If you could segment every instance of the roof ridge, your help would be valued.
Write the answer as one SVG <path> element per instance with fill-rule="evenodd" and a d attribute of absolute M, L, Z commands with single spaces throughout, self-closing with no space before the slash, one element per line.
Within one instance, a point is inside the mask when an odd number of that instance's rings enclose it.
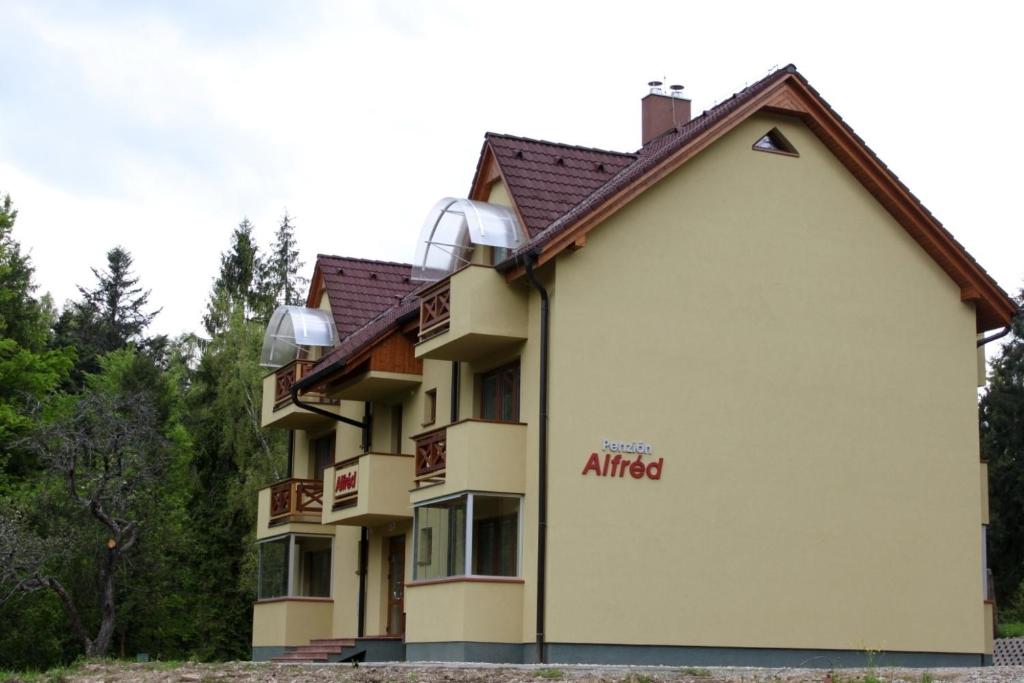
<path fill-rule="evenodd" d="M 485 133 L 485 139 L 498 138 L 546 145 L 590 152 L 594 152 L 619 156 L 636 158 L 637 152 L 624 152 L 600 148 L 564 143 L 528 137 L 489 131 Z"/>
<path fill-rule="evenodd" d="M 326 258 L 348 261 L 377 264 L 378 265 L 389 265 L 407 267 L 412 268 L 412 264 L 407 263 L 357 257 L 345 256 L 331 254 L 317 253 L 317 259 Z"/>
<path fill-rule="evenodd" d="M 500 266 L 509 267 L 523 253 L 530 251 L 557 235 L 588 211 L 592 200 L 620 184 L 620 179 L 628 179 L 634 174 L 642 174 L 662 159 L 672 154 L 688 141 L 690 134 L 708 124 L 724 112 L 730 111 L 737 102 L 761 89 L 782 74 L 796 74 L 796 68 L 792 63 L 770 72 L 756 82 L 752 83 L 670 132 L 673 138 L 670 142 L 668 133 L 658 137 L 634 153 L 635 162 L 625 166 L 574 206 L 513 252 Z"/>

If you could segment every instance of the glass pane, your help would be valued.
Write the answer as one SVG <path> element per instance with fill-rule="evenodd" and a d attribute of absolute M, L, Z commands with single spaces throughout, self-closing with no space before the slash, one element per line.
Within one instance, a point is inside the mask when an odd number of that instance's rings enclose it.
<path fill-rule="evenodd" d="M 500 576 L 517 576 L 520 498 L 510 497 L 498 497 L 475 495 L 473 503 L 473 550 L 472 573 L 477 575 Z"/>
<path fill-rule="evenodd" d="M 495 420 L 499 419 L 498 414 L 498 376 L 494 373 L 485 375 L 481 379 L 481 418 L 486 419 Z"/>
<path fill-rule="evenodd" d="M 507 369 L 501 373 L 500 399 L 501 413 L 500 419 L 506 421 L 518 421 L 518 366 Z"/>
<path fill-rule="evenodd" d="M 297 574 L 296 587 L 297 595 L 305 597 L 330 597 L 331 561 L 331 538 L 297 537 L 296 542 L 297 566 L 296 570 Z"/>
<path fill-rule="evenodd" d="M 413 573 L 416 579 L 442 578 L 465 574 L 466 496 L 416 507 L 416 563 Z"/>
<path fill-rule="evenodd" d="M 286 596 L 288 591 L 288 564 L 289 538 L 278 539 L 278 540 L 259 543 L 259 574 L 258 599 L 266 599 Z"/>
<path fill-rule="evenodd" d="M 314 440 L 311 445 L 311 450 L 314 456 L 314 473 L 313 478 L 323 481 L 324 473 L 324 469 L 334 464 L 334 452 L 335 448 L 334 433 L 328 435 Z"/>
<path fill-rule="evenodd" d="M 335 333 L 334 322 L 330 314 L 325 311 L 298 306 L 280 306 L 274 312 L 267 327 L 264 337 L 260 365 L 266 367 L 279 367 L 295 359 L 300 346 L 331 347 L 335 342 Z"/>

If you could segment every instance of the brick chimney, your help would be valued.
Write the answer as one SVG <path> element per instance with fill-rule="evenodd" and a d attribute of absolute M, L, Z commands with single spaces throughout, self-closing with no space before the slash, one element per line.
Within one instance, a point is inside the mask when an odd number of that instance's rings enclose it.
<path fill-rule="evenodd" d="M 671 95 L 665 95 L 658 80 L 649 83 L 650 93 L 642 99 L 642 145 L 646 145 L 652 140 L 663 134 L 687 123 L 691 117 L 691 101 L 682 96 L 683 86 L 679 85 L 670 85 Z"/>

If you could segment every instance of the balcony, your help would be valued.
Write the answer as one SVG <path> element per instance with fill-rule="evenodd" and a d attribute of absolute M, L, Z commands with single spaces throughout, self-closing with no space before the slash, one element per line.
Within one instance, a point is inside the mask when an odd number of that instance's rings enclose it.
<path fill-rule="evenodd" d="M 358 526 L 373 526 L 393 521 L 407 520 L 412 517 L 408 494 L 413 482 L 414 456 L 399 454 L 368 453 L 340 462 L 325 470 L 324 481 L 333 487 L 333 494 L 329 497 L 330 505 L 323 506 L 322 523 Z"/>
<path fill-rule="evenodd" d="M 257 537 L 262 538 L 279 533 L 286 533 L 304 530 L 293 528 L 294 525 L 307 526 L 314 525 L 313 531 L 324 533 L 320 526 L 322 514 L 323 481 L 293 478 L 282 481 L 260 490 L 258 502 L 257 521 Z"/>
<path fill-rule="evenodd" d="M 295 359 L 264 378 L 261 417 L 261 426 L 289 429 L 305 429 L 323 422 L 326 418 L 294 405 L 291 400 L 290 392 L 292 385 L 310 373 L 316 360 Z M 318 391 L 304 391 L 301 396 L 302 401 L 333 411 L 338 407 L 338 399 L 330 398 Z"/>
<path fill-rule="evenodd" d="M 415 349 L 415 357 L 442 360 L 472 361 L 487 354 L 513 346 L 526 340 L 528 331 L 528 296 L 526 290 L 510 284 L 490 266 L 470 265 L 454 273 L 424 292 L 421 297 L 419 342 Z"/>
<path fill-rule="evenodd" d="M 413 503 L 448 492 L 452 493 L 467 490 L 525 493 L 526 424 L 520 423 L 500 422 L 469 419 L 413 436 L 416 445 L 414 482 L 417 488 L 413 495 Z M 429 494 L 417 495 L 418 491 L 425 490 L 430 487 Z M 441 492 L 432 484 L 442 486 Z"/>

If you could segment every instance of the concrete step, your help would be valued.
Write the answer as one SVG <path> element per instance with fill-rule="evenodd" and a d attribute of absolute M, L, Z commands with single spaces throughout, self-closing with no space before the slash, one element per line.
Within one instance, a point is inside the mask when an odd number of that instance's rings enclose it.
<path fill-rule="evenodd" d="M 300 647 L 319 646 L 342 647 L 353 647 L 355 644 L 355 639 L 337 638 L 339 639 L 314 639 L 310 641 L 309 646 L 302 646 Z"/>

